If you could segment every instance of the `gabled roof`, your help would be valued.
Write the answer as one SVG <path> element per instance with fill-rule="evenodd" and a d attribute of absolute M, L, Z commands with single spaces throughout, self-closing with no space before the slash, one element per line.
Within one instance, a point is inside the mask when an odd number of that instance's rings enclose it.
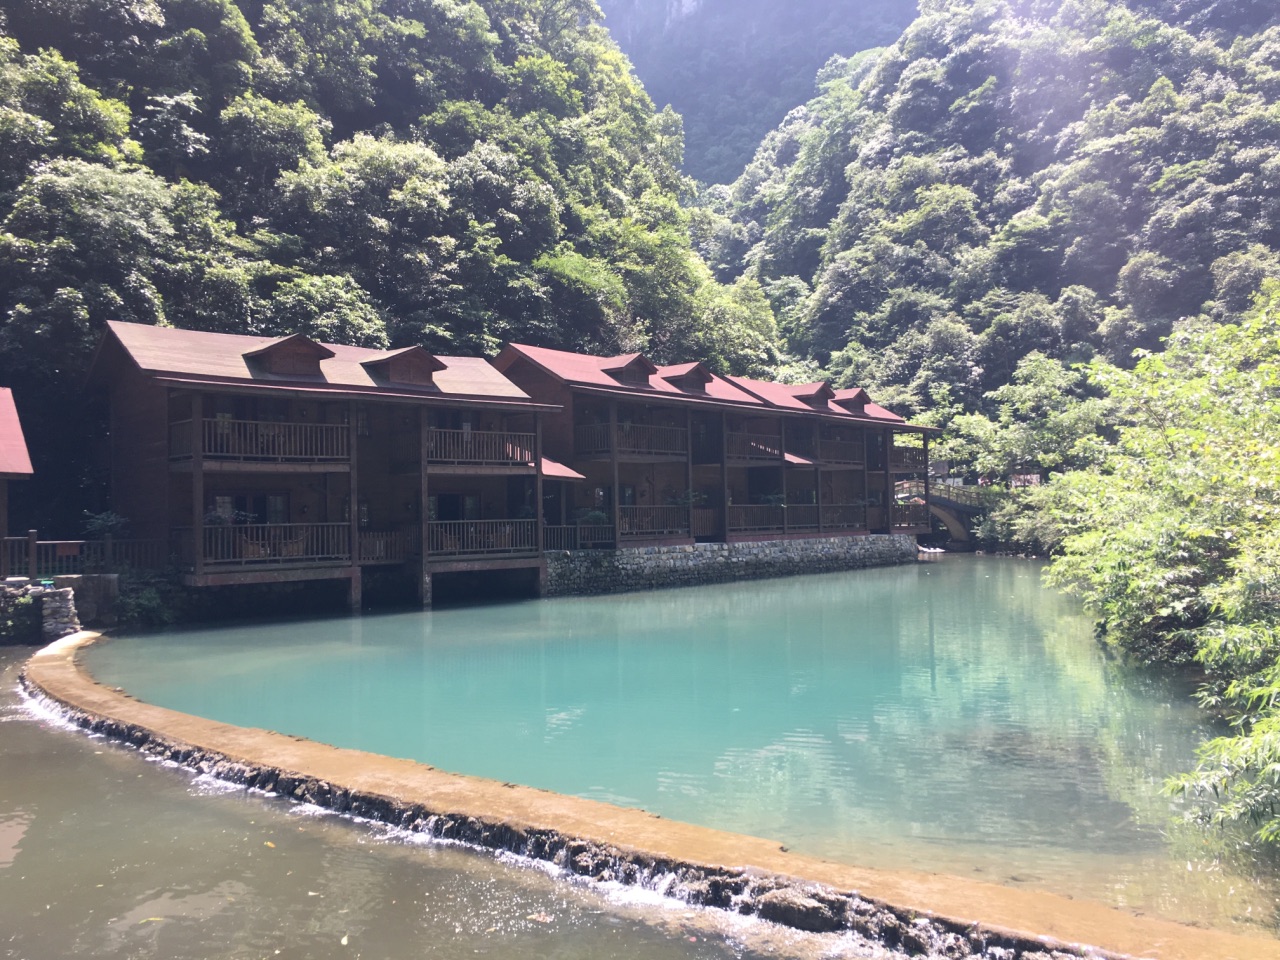
<path fill-rule="evenodd" d="M 106 338 L 115 340 L 134 364 L 145 374 L 163 380 L 234 385 L 284 387 L 375 395 L 453 397 L 527 404 L 531 402 L 526 394 L 482 358 L 429 356 L 441 366 L 433 375 L 434 385 L 387 383 L 374 378 L 365 364 L 385 362 L 420 348 L 393 351 L 311 342 L 328 356 L 319 358 L 319 378 L 269 372 L 249 359 L 285 341 L 298 342 L 296 337 L 276 338 L 206 332 L 110 321 Z"/>
<path fill-rule="evenodd" d="M 688 363 L 663 367 L 657 371 L 661 378 L 683 389 L 683 385 L 691 383 L 697 383 L 701 385 L 701 389 L 705 390 L 705 385 L 714 380 L 714 374 L 700 362 Z"/>
<path fill-rule="evenodd" d="M 250 358 L 265 356 L 285 348 L 291 348 L 319 359 L 333 358 L 334 354 L 332 350 L 302 334 L 292 334 L 285 336 L 271 339 L 260 346 L 245 352 L 243 356 Z"/>
<path fill-rule="evenodd" d="M 0 388 L 0 478 L 8 479 L 29 476 L 34 473 L 12 392 L 9 388 Z"/>
<path fill-rule="evenodd" d="M 602 359 L 601 369 L 608 373 L 615 374 L 631 368 L 637 368 L 651 375 L 658 371 L 658 367 L 641 353 L 633 353 Z"/>
<path fill-rule="evenodd" d="M 759 396 L 772 406 L 788 410 L 816 411 L 825 414 L 853 419 L 881 421 L 890 424 L 906 424 L 904 419 L 884 408 L 869 402 L 859 414 L 839 405 L 843 398 L 846 402 L 856 394 L 866 395 L 862 389 L 834 391 L 825 383 L 800 385 L 792 385 L 735 377 L 731 377 L 733 381 L 743 388 Z"/>
<path fill-rule="evenodd" d="M 705 394 L 691 395 L 666 379 L 671 372 L 691 368 L 698 365 L 692 364 L 653 368 L 656 375 L 647 384 L 623 384 L 608 372 L 627 366 L 617 357 L 606 358 L 520 344 L 509 344 L 495 361 L 502 369 L 517 358 L 524 358 L 556 379 L 569 384 L 643 396 L 687 398 L 701 402 L 712 401 L 760 407 L 760 400 L 733 384 L 730 379 L 709 373 Z M 627 355 L 633 363 L 642 354 Z"/>

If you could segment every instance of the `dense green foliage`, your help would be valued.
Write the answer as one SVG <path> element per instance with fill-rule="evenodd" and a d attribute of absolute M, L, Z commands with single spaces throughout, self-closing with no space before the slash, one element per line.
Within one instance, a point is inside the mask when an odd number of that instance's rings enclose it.
<path fill-rule="evenodd" d="M 1200 769 L 1172 786 L 1220 799 L 1203 812 L 1211 822 L 1250 821 L 1262 839 L 1280 841 L 1280 667 L 1280 446 L 1280 284 L 1274 283 L 1242 323 L 1216 325 L 1201 319 L 1178 325 L 1162 353 L 1146 355 L 1132 371 L 1095 360 L 1088 375 L 1109 396 L 1117 422 L 1116 440 L 1098 454 L 1094 466 L 1069 472 L 1034 493 L 1036 511 L 1058 548 L 1050 579 L 1080 594 L 1095 609 L 1109 641 L 1137 658 L 1164 662 L 1196 659 L 1207 673 L 1202 702 L 1230 722 L 1234 730 L 1204 747 Z"/>
<path fill-rule="evenodd" d="M 892 43 L 917 13 L 915 0 L 684 0 L 599 0 L 611 33 L 635 65 L 638 75 L 657 104 L 670 104 L 684 119 L 686 138 L 685 172 L 703 182 L 724 183 L 736 179 L 765 135 L 795 106 L 813 97 L 813 76 L 829 58 Z"/>
<path fill-rule="evenodd" d="M 709 190 L 695 232 L 708 260 L 725 279 L 744 273 L 760 281 L 774 305 L 789 347 L 843 384 L 865 385 L 903 411 L 996 411 L 992 392 L 1010 382 L 1021 360 L 1034 352 L 1068 363 L 1102 356 L 1124 363 L 1136 348 L 1155 349 L 1180 316 L 1238 316 L 1264 277 L 1280 274 L 1280 11 L 1271 3 L 1151 2 L 1128 6 L 1112 0 L 925 0 L 921 16 L 889 50 L 830 63 L 819 77 L 822 93 L 771 133 L 736 184 Z"/>
<path fill-rule="evenodd" d="M 721 286 L 691 247 L 687 214 L 678 201 L 682 137 L 679 117 L 654 108 L 589 0 L 0 0 L 0 383 L 15 387 L 42 477 L 39 523 L 80 515 L 85 457 L 79 437 L 58 446 L 47 427 L 79 415 L 79 389 L 101 326 L 108 318 L 257 334 L 300 331 L 338 341 L 376 346 L 418 343 L 442 352 L 489 353 L 508 338 L 572 349 L 649 349 L 657 360 L 701 357 L 722 368 L 765 373 L 775 361 L 772 311 L 754 280 Z"/>

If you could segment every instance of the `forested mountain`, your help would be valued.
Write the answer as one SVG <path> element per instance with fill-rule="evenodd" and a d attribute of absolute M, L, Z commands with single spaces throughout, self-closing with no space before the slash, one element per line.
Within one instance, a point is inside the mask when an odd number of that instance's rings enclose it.
<path fill-rule="evenodd" d="M 648 92 L 658 105 L 669 104 L 684 118 L 686 137 L 685 172 L 706 183 L 726 183 L 738 176 L 767 132 L 793 108 L 813 97 L 815 72 L 830 58 L 892 43 L 917 14 L 915 0 L 610 0 L 599 0 L 610 32 L 633 63 Z"/>
<path fill-rule="evenodd" d="M 43 526 L 80 500 L 84 442 L 72 425 L 82 412 L 80 387 L 98 332 L 108 318 L 258 334 L 303 332 L 328 340 L 369 345 L 420 343 L 440 352 L 490 353 L 505 339 L 608 352 L 643 347 L 661 361 L 705 356 L 718 366 L 765 371 L 773 361 L 773 315 L 753 281 L 720 286 L 691 248 L 686 214 L 677 200 L 682 143 L 680 117 L 657 111 L 603 27 L 593 0 L 0 0 L 0 382 L 15 388 L 37 460 Z"/>
<path fill-rule="evenodd" d="M 1280 272 L 1280 8 L 1269 0 L 1152 0 L 1128 5 L 1110 0 L 924 0 L 922 14 L 887 51 L 830 63 L 818 78 L 822 92 L 769 135 L 744 173 L 731 187 L 709 190 L 698 240 L 721 277 L 755 276 L 767 290 L 790 348 L 831 373 L 840 385 L 866 385 L 907 413 L 927 411 L 944 422 L 957 409 L 990 409 L 989 392 L 1012 382 L 1021 359 L 1033 353 L 1073 362 L 1099 354 L 1127 364 L 1135 349 L 1156 349 L 1179 317 L 1237 315 L 1248 305 L 1262 278 Z"/>

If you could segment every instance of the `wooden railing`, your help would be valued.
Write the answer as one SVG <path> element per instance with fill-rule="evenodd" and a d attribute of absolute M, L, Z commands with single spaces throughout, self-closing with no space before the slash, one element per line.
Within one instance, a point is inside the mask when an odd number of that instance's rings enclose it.
<path fill-rule="evenodd" d="M 893 446 L 890 451 L 890 469 L 894 471 L 923 470 L 926 466 L 927 461 L 924 448 Z"/>
<path fill-rule="evenodd" d="M 684 506 L 624 506 L 619 508 L 620 534 L 624 538 L 671 537 L 686 537 L 690 535 L 689 508 Z"/>
<path fill-rule="evenodd" d="M 518 433 L 431 429 L 428 434 L 426 459 L 432 463 L 478 464 L 489 465 L 533 464 L 536 439 L 533 433 Z"/>
<path fill-rule="evenodd" d="M 560 551 L 612 547 L 614 543 L 614 527 L 610 524 L 574 524 L 572 525 L 549 525 L 544 527 L 544 549 Z"/>
<path fill-rule="evenodd" d="M 864 505 L 841 504 L 824 504 L 821 509 L 823 531 L 850 530 L 861 530 L 867 528 L 867 509 Z"/>
<path fill-rule="evenodd" d="M 965 486 L 934 483 L 929 487 L 929 499 L 938 502 L 946 501 L 975 509 L 986 509 L 1006 495 L 1002 488 L 989 486 L 963 485 Z M 898 499 L 925 498 L 925 482 L 918 480 L 907 480 L 895 483 L 895 494 Z"/>
<path fill-rule="evenodd" d="M 433 521 L 428 523 L 427 536 L 427 550 L 429 555 L 480 555 L 537 553 L 537 522 L 533 520 L 478 520 L 474 521 Z"/>
<path fill-rule="evenodd" d="M 782 440 L 780 436 L 737 432 L 726 433 L 725 444 L 726 456 L 733 460 L 750 460 L 779 461 L 782 455 Z"/>
<path fill-rule="evenodd" d="M 786 521 L 788 530 L 806 532 L 819 529 L 819 507 L 812 504 L 793 504 L 786 507 Z"/>
<path fill-rule="evenodd" d="M 865 443 L 861 441 L 851 441 L 829 440 L 823 439 L 820 444 L 820 459 L 825 462 L 832 463 L 860 464 L 865 461 Z"/>
<path fill-rule="evenodd" d="M 203 458 L 214 460 L 298 462 L 343 462 L 349 459 L 349 429 L 346 425 L 205 418 L 200 425 Z M 192 441 L 192 421 L 170 423 L 170 459 L 189 459 L 193 456 Z"/>
<path fill-rule="evenodd" d="M 685 428 L 646 425 L 642 424 L 617 424 L 611 445 L 610 424 L 592 424 L 575 426 L 575 448 L 578 455 L 583 456 L 606 454 L 615 450 L 620 455 L 630 455 L 686 457 L 688 450 L 688 432 Z"/>
<path fill-rule="evenodd" d="M 403 562 L 418 553 L 416 541 L 420 534 L 418 528 L 387 531 L 361 531 L 359 535 L 359 555 L 361 564 L 395 564 Z"/>
<path fill-rule="evenodd" d="M 43 579 L 63 575 L 159 571 L 166 569 L 173 561 L 169 542 L 162 540 L 121 539 L 42 541 L 33 530 L 27 537 L 5 538 L 0 546 L 0 577 L 23 576 L 34 579 Z"/>
<path fill-rule="evenodd" d="M 728 509 L 728 524 L 730 532 L 771 532 L 784 530 L 784 508 L 780 505 L 731 505 Z"/>
<path fill-rule="evenodd" d="M 691 534 L 696 537 L 709 537 L 716 536 L 719 532 L 719 525 L 718 510 L 701 507 L 691 509 Z"/>
<path fill-rule="evenodd" d="M 895 503 L 892 512 L 892 527 L 897 528 L 907 528 L 926 527 L 930 526 L 930 516 L 927 506 L 922 503 L 908 502 L 910 503 Z"/>
<path fill-rule="evenodd" d="M 349 563 L 351 559 L 350 525 L 345 523 L 325 523 L 321 524 L 231 524 L 206 526 L 203 530 L 203 562 L 206 567 L 267 565 L 279 567 L 327 563 Z"/>

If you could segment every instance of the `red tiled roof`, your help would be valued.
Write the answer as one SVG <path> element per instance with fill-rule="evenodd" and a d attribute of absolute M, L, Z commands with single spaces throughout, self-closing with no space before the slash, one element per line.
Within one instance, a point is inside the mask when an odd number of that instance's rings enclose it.
<path fill-rule="evenodd" d="M 862 413 L 855 413 L 837 404 L 839 400 L 852 399 L 860 393 L 865 397 L 865 392 L 858 388 L 833 392 L 835 397 L 820 404 L 807 403 L 802 397 L 812 397 L 819 393 L 823 384 L 790 385 L 737 377 L 730 377 L 734 382 L 757 395 L 770 404 L 783 409 L 800 410 L 856 419 L 869 419 L 898 424 L 907 423 L 901 417 L 876 404 L 868 402 Z"/>
<path fill-rule="evenodd" d="M 11 390 L 7 388 L 0 388 L 0 477 L 9 478 L 32 475 L 34 472 Z"/>
<path fill-rule="evenodd" d="M 362 393 L 407 394 L 448 397 L 465 397 L 496 401 L 529 402 L 529 397 L 483 358 L 436 356 L 443 366 L 434 376 L 434 387 L 396 384 L 389 387 L 379 384 L 362 364 L 391 358 L 405 351 L 387 351 L 334 344 L 319 344 L 333 356 L 319 361 L 320 377 L 269 373 L 248 362 L 245 358 L 283 339 L 277 338 L 215 333 L 110 321 L 107 328 L 143 372 L 165 379 L 203 380 L 282 387 L 351 389 Z"/>
<path fill-rule="evenodd" d="M 520 344 L 510 344 L 505 350 L 524 357 L 557 378 L 572 384 L 625 391 L 643 396 L 648 395 L 677 398 L 686 397 L 753 406 L 761 406 L 759 399 L 738 387 L 729 379 L 712 374 L 704 393 L 691 394 L 665 379 L 687 375 L 695 365 L 683 364 L 658 368 L 648 385 L 623 383 L 605 371 L 620 368 L 619 358 L 605 358 Z"/>

